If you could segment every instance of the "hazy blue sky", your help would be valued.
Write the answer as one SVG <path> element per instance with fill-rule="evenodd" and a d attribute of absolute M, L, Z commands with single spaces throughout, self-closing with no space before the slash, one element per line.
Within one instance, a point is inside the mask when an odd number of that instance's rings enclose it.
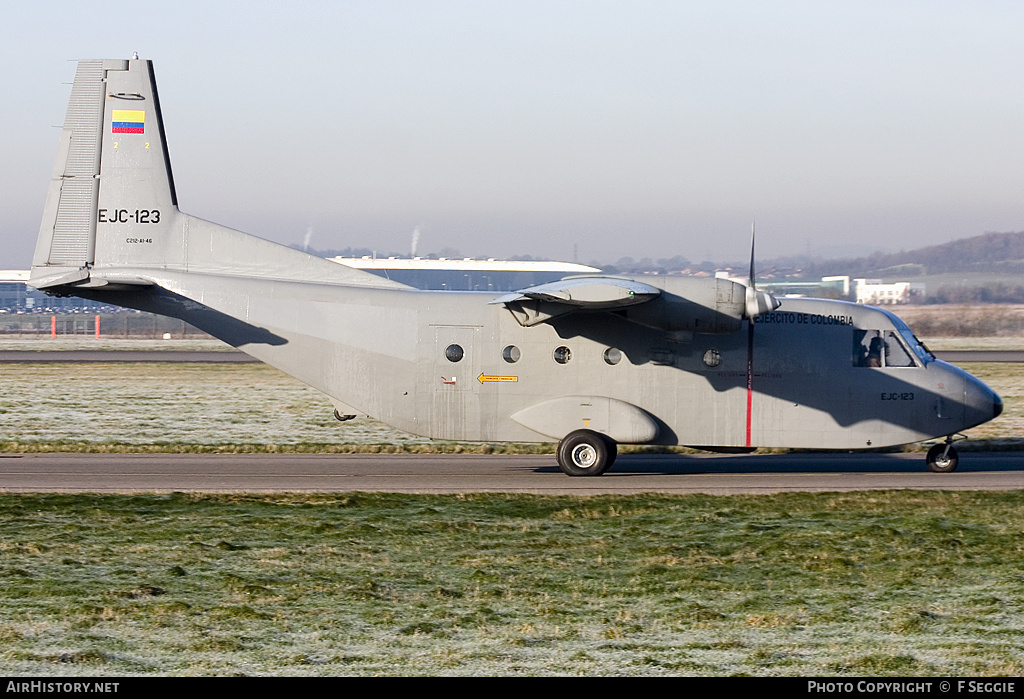
<path fill-rule="evenodd" d="M 752 218 L 757 220 L 759 257 L 856 245 L 897 250 L 984 233 L 1024 229 L 1024 2 L 612 2 L 360 1 L 346 2 L 56 2 L 5 3 L 0 14 L 0 52 L 6 75 L 0 127 L 0 269 L 28 266 L 77 59 L 139 56 L 154 60 L 180 204 L 185 211 L 280 242 L 300 243 L 311 228 L 311 246 L 408 251 L 413 228 L 421 227 L 421 252 L 453 247 L 470 256 L 528 254 L 568 259 L 613 261 L 621 256 L 744 259 Z"/>

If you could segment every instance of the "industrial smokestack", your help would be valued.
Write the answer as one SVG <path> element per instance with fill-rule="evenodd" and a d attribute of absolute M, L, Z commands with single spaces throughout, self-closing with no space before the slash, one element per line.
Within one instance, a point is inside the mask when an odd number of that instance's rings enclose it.
<path fill-rule="evenodd" d="M 421 230 L 421 226 L 416 226 L 412 232 L 411 249 L 411 257 L 415 258 L 417 255 L 418 246 L 420 237 Z"/>

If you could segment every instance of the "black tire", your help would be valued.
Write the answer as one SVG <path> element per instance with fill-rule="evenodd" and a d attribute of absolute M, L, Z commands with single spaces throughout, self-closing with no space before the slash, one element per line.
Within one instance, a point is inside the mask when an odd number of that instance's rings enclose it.
<path fill-rule="evenodd" d="M 562 471 L 570 476 L 600 476 L 611 466 L 615 452 L 614 446 L 610 448 L 610 441 L 604 436 L 589 430 L 579 430 L 569 434 L 560 442 L 557 452 L 557 460 Z"/>
<path fill-rule="evenodd" d="M 608 464 L 605 470 L 606 472 L 613 466 L 617 457 L 617 443 L 612 439 L 606 435 L 601 435 L 605 440 L 608 447 L 609 454 L 608 459 Z"/>
<path fill-rule="evenodd" d="M 955 448 L 950 445 L 947 453 L 945 444 L 937 444 L 930 448 L 926 457 L 928 469 L 933 472 L 938 473 L 950 473 L 956 470 L 958 463 L 958 454 Z M 946 452 L 945 457 L 942 455 Z"/>

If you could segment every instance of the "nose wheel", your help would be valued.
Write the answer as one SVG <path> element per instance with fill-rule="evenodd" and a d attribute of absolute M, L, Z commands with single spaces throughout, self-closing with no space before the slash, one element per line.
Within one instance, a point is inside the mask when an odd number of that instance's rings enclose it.
<path fill-rule="evenodd" d="M 958 452 L 952 445 L 953 441 L 952 436 L 949 436 L 944 443 L 935 445 L 929 449 L 926 459 L 929 470 L 936 473 L 950 473 L 956 470 L 958 463 Z"/>

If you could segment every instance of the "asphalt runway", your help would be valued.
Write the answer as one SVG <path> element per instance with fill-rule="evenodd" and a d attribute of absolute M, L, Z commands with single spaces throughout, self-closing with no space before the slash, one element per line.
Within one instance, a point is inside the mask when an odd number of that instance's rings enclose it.
<path fill-rule="evenodd" d="M 0 350 L 0 363 L 119 362 L 187 362 L 210 363 L 249 363 L 259 361 L 242 352 L 234 350 L 193 351 L 184 350 Z M 943 351 L 935 353 L 938 358 L 951 363 L 977 362 L 1024 363 L 1024 350 L 967 350 L 963 351 Z"/>
<path fill-rule="evenodd" d="M 0 493 L 166 493 L 181 491 L 221 493 L 320 492 L 384 492 L 436 494 L 486 492 L 579 495 L 653 493 L 756 494 L 799 491 L 824 492 L 888 489 L 939 490 L 1007 490 L 1024 488 L 1024 452 L 961 452 L 959 469 L 950 475 L 927 472 L 922 454 L 638 455 L 621 455 L 611 471 L 598 478 L 571 478 L 561 473 L 551 455 L 298 455 L 276 454 L 236 455 L 0 454 Z"/>
<path fill-rule="evenodd" d="M 240 351 L 230 350 L 195 351 L 189 350 L 5 350 L 0 352 L 0 363 L 114 363 L 121 362 L 144 363 L 163 362 L 186 363 L 254 363 L 258 360 Z"/>

